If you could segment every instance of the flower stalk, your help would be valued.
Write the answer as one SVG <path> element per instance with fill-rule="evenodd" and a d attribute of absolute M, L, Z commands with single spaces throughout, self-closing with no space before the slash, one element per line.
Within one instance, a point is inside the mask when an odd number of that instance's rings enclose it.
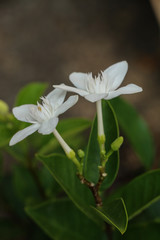
<path fill-rule="evenodd" d="M 75 153 L 64 140 L 55 128 L 53 131 L 53 133 L 56 138 L 60 144 L 64 151 L 67 157 L 76 165 L 79 172 L 80 173 L 82 173 L 82 168 L 80 163 L 76 157 L 76 154 Z"/>
<path fill-rule="evenodd" d="M 103 122 L 102 107 L 101 100 L 100 100 L 96 102 L 97 114 L 98 130 L 98 140 L 100 148 L 100 151 L 103 152 L 105 151 L 105 140 L 104 127 Z"/>

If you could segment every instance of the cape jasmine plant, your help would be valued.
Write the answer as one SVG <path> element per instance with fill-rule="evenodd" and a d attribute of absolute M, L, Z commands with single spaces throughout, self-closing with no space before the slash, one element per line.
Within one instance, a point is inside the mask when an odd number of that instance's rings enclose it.
<path fill-rule="evenodd" d="M 34 144 L 29 142 L 28 144 L 34 152 L 34 157 L 30 153 L 23 159 L 28 164 L 24 164 L 30 171 L 42 197 L 47 201 L 34 207 L 25 208 L 27 214 L 47 232 L 52 239 L 63 239 L 66 234 L 66 239 L 87 239 L 91 240 L 98 239 L 104 239 L 104 221 L 107 225 L 106 229 L 107 239 L 112 239 L 116 227 L 122 234 L 127 230 L 128 219 L 131 219 L 138 214 L 152 202 L 160 196 L 159 188 L 154 186 L 160 176 L 158 171 L 152 171 L 139 177 L 119 192 L 118 186 L 119 184 L 112 188 L 115 194 L 110 191 L 106 191 L 113 183 L 117 177 L 119 166 L 119 149 L 123 142 L 123 137 L 119 136 L 118 119 L 120 119 L 121 127 L 140 157 L 144 156 L 142 163 L 146 161 L 146 168 L 148 168 L 148 157 L 150 154 L 150 146 L 144 148 L 144 144 L 150 143 L 148 131 L 145 132 L 146 126 L 132 108 L 120 98 L 113 101 L 103 101 L 112 99 L 123 94 L 130 94 L 141 92 L 142 88 L 134 84 L 130 84 L 119 88 L 128 70 L 128 65 L 126 61 L 122 61 L 111 66 L 93 78 L 92 73 L 80 73 L 74 72 L 68 77 L 75 87 L 66 86 L 66 84 L 54 85 L 55 89 L 45 97 L 41 97 L 42 103 L 21 105 L 23 101 L 17 102 L 18 107 L 13 108 L 13 114 L 17 119 L 31 124 L 31 125 L 17 132 L 10 140 L 9 145 L 11 146 L 19 142 L 36 131 L 44 135 L 53 134 L 62 147 L 66 155 L 59 153 L 59 150 L 55 148 L 58 152 L 51 153 L 54 146 L 54 139 L 38 141 Z M 66 143 L 56 129 L 59 119 L 59 115 L 63 113 L 75 104 L 78 100 L 78 95 L 71 96 L 64 102 L 67 91 L 76 93 L 93 103 L 96 103 L 97 115 L 93 121 L 90 135 L 88 143 L 85 143 L 85 152 L 81 149 L 77 148 L 77 140 L 81 142 L 81 136 L 77 138 L 77 133 L 88 128 L 90 124 L 86 119 L 68 119 L 62 123 L 59 129 L 67 136 L 72 145 L 73 149 Z M 41 185 L 41 181 L 46 181 L 43 186 L 47 186 L 45 171 L 42 174 L 42 179 L 39 179 L 40 171 L 37 176 L 36 159 L 40 160 L 44 164 L 40 166 L 41 170 L 49 170 L 51 179 L 53 177 L 69 197 L 71 201 L 66 200 L 66 195 L 59 194 L 61 190 L 54 191 L 56 186 L 49 186 L 49 191 Z M 11 128 L 9 124 L 13 119 L 8 114 L 8 108 L 0 101 L 2 119 L 7 119 L 8 122 L 5 126 L 4 132 Z M 24 92 L 28 94 L 28 99 L 30 99 L 30 92 L 34 92 L 32 83 L 29 90 L 20 93 L 22 97 Z M 145 190 L 145 199 L 143 189 L 149 187 L 149 196 Z M 17 148 L 13 148 L 9 151 L 16 153 Z M 47 191 L 51 194 L 48 199 L 46 196 Z M 136 128 L 141 137 L 137 137 Z M 149 186 L 148 181 L 152 184 L 152 188 Z M 36 95 L 35 99 L 41 95 Z M 64 228 L 61 227 L 63 222 Z M 72 232 L 74 228 L 74 235 Z"/>

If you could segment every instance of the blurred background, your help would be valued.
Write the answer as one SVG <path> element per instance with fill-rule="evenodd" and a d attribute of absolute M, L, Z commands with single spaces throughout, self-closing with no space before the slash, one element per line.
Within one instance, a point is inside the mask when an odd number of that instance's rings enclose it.
<path fill-rule="evenodd" d="M 120 0 L 87 0 L 83 1 L 65 0 L 0 0 L 0 98 L 7 102 L 11 109 L 13 105 L 16 95 L 22 87 L 31 82 L 44 82 L 49 83 L 49 92 L 52 88 L 53 84 L 65 83 L 70 85 L 68 77 L 71 72 L 76 71 L 97 73 L 115 63 L 123 60 L 127 60 L 129 64 L 129 70 L 123 84 L 134 83 L 142 87 L 144 91 L 138 94 L 125 96 L 123 97 L 133 104 L 147 122 L 155 141 L 156 147 L 156 161 L 160 159 L 160 125 L 159 121 L 160 113 L 160 99 L 159 95 L 160 85 L 160 0 Z M 81 98 L 78 105 L 69 110 L 65 116 L 83 117 L 92 119 L 95 113 L 95 106 Z M 131 162 L 135 170 L 139 166 L 135 156 L 131 154 L 129 146 L 124 158 L 129 159 L 127 163 L 129 169 Z"/>

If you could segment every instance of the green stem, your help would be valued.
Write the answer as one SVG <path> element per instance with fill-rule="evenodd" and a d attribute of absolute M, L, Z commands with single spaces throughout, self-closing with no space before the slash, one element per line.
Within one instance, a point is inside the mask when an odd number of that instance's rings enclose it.
<path fill-rule="evenodd" d="M 102 162 L 102 166 L 105 170 L 105 166 L 110 156 L 112 155 L 113 151 L 111 148 L 108 153 L 103 157 Z"/>

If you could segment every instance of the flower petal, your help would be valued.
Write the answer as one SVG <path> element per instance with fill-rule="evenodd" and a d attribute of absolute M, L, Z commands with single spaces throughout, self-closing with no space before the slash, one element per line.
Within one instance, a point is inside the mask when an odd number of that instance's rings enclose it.
<path fill-rule="evenodd" d="M 105 82 L 108 83 L 108 90 L 111 91 L 112 91 L 118 88 L 121 84 L 127 72 L 128 68 L 128 63 L 126 61 L 122 61 L 122 62 L 117 63 L 113 65 L 108 68 L 103 72 L 102 73 L 103 77 Z"/>
<path fill-rule="evenodd" d="M 26 104 L 24 105 L 23 105 L 13 108 L 13 113 L 16 118 L 21 121 L 32 123 L 35 123 L 35 118 L 34 120 L 31 114 L 31 108 L 32 110 L 32 111 L 36 111 L 37 107 L 36 105 L 30 104 Z"/>
<path fill-rule="evenodd" d="M 73 72 L 75 73 L 71 73 L 69 76 L 70 81 L 72 82 L 74 86 L 80 89 L 85 90 L 86 90 L 86 83 L 88 75 L 89 74 L 78 72 Z"/>
<path fill-rule="evenodd" d="M 17 132 L 11 139 L 9 143 L 9 146 L 15 145 L 17 143 L 21 141 L 26 138 L 26 137 L 30 135 L 36 131 L 37 131 L 40 125 L 38 124 L 34 124 L 22 130 Z"/>
<path fill-rule="evenodd" d="M 58 106 L 62 104 L 64 101 L 66 95 L 66 91 L 65 91 L 62 89 L 54 89 L 53 91 L 49 93 L 46 97 L 46 99 L 48 99 L 51 105 L 52 106 L 54 107 L 55 105 L 59 105 Z"/>
<path fill-rule="evenodd" d="M 88 92 L 84 90 L 75 88 L 73 87 L 68 86 L 64 84 L 59 84 L 61 85 L 53 85 L 53 87 L 65 90 L 65 91 L 74 92 L 82 96 L 84 96 L 88 94 Z"/>
<path fill-rule="evenodd" d="M 45 121 L 41 124 L 39 129 L 38 132 L 44 135 L 48 135 L 48 134 L 52 133 L 56 126 L 57 126 L 58 122 L 59 119 L 57 117 L 53 117 L 55 118 L 52 118 L 47 121 Z"/>
<path fill-rule="evenodd" d="M 68 101 L 65 101 L 62 105 L 57 108 L 57 110 L 55 110 L 55 116 L 58 116 L 66 111 L 74 105 L 75 105 L 78 100 L 78 95 L 73 95 L 75 96 L 71 96 L 66 100 Z"/>
<path fill-rule="evenodd" d="M 106 97 L 108 94 L 106 93 L 100 94 L 92 93 L 94 94 L 89 94 L 85 96 L 84 95 L 85 99 L 86 99 L 91 102 L 95 102 Z"/>
<path fill-rule="evenodd" d="M 112 92 L 109 92 L 108 96 L 104 99 L 108 100 L 111 99 L 123 94 L 131 94 L 143 91 L 144 90 L 140 87 L 134 84 L 129 84 L 124 87 L 122 87 Z"/>

